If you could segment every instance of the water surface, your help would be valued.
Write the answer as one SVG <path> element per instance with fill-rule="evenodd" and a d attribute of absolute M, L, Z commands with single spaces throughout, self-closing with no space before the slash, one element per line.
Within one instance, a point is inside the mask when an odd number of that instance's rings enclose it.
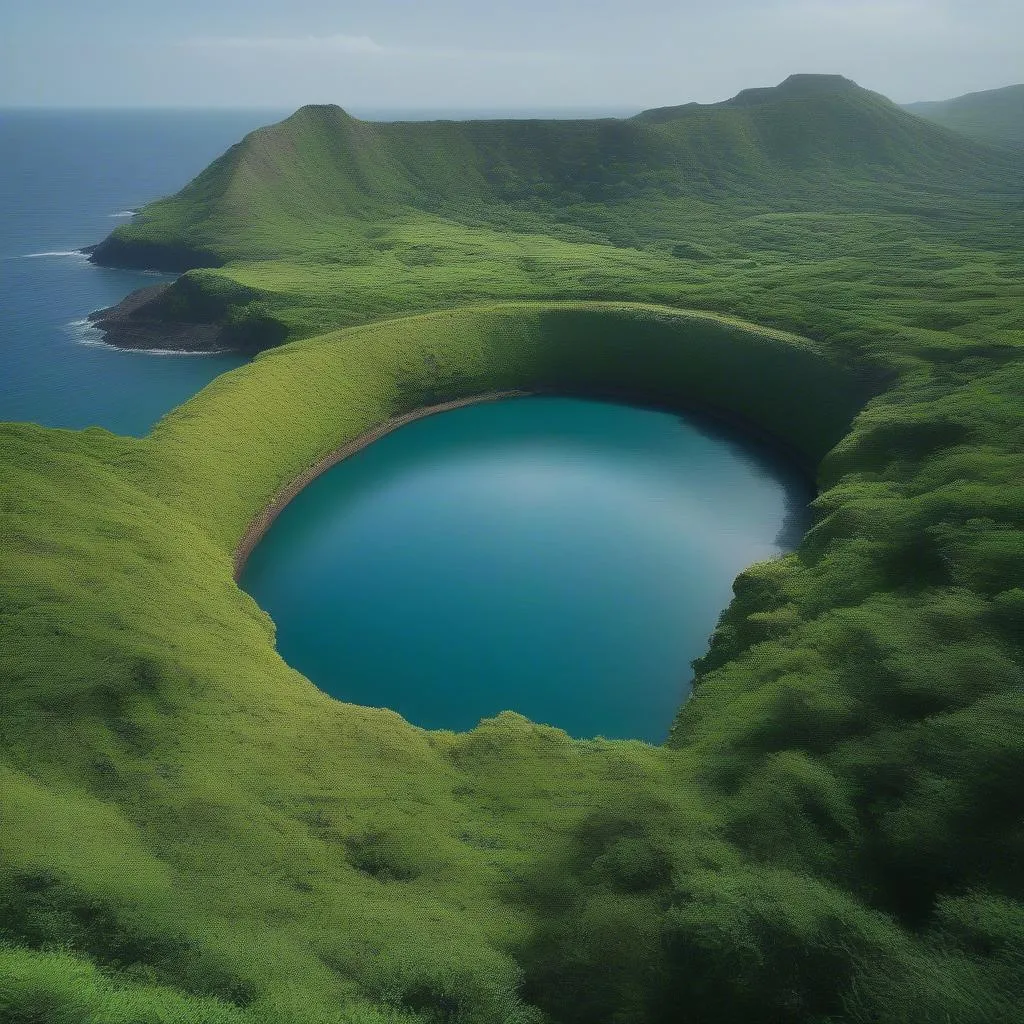
<path fill-rule="evenodd" d="M 701 419 L 599 402 L 532 397 L 479 405 L 440 414 L 404 427 L 323 474 L 287 507 L 249 559 L 241 582 L 277 624 L 279 650 L 287 661 L 336 698 L 365 705 L 390 707 L 423 727 L 463 730 L 506 708 L 580 736 L 633 737 L 660 743 L 688 689 L 691 660 L 702 654 L 737 573 L 752 562 L 778 554 L 803 533 L 809 484 L 777 456 Z"/>
<path fill-rule="evenodd" d="M 145 202 L 176 191 L 209 162 L 248 131 L 279 118 L 274 111 L 0 111 L 0 343 L 0 420 L 25 420 L 58 427 L 102 426 L 119 433 L 144 434 L 159 417 L 191 396 L 220 373 L 243 362 L 238 356 L 163 356 L 120 351 L 102 345 L 100 333 L 83 326 L 89 312 L 114 304 L 132 291 L 173 277 L 94 267 L 76 250 L 99 241 Z"/>

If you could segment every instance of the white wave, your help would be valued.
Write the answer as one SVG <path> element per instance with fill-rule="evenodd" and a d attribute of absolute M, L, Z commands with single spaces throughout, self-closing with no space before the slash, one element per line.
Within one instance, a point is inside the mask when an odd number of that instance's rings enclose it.
<path fill-rule="evenodd" d="M 119 349 L 119 351 L 132 351 L 141 354 L 153 356 L 203 357 L 210 356 L 230 354 L 232 350 L 226 349 L 203 351 L 197 351 L 170 349 L 156 349 Z"/>
<path fill-rule="evenodd" d="M 113 213 L 109 215 L 112 218 L 127 218 L 134 217 L 137 211 L 133 210 L 126 210 Z"/>
<path fill-rule="evenodd" d="M 141 349 L 135 348 L 126 348 L 110 345 L 105 342 L 101 342 L 103 347 L 124 353 L 164 357 L 202 357 L 231 354 L 231 350 L 227 349 L 200 351 L 154 348 Z M 85 344 L 96 344 L 92 342 L 81 342 Z"/>
<path fill-rule="evenodd" d="M 78 250 L 63 250 L 59 251 L 47 251 L 25 254 L 20 258 L 64 257 L 77 257 L 83 260 L 88 260 L 88 254 Z"/>
<path fill-rule="evenodd" d="M 65 326 L 79 343 L 90 345 L 102 345 L 109 348 L 103 340 L 104 332 L 86 317 L 69 323 Z"/>

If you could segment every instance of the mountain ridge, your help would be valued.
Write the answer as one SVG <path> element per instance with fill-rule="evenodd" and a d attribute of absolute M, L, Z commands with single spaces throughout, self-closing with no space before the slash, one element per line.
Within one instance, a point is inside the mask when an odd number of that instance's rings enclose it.
<path fill-rule="evenodd" d="M 637 201 L 670 204 L 670 217 L 684 217 L 688 204 L 741 204 L 766 210 L 856 207 L 868 185 L 877 192 L 942 188 L 983 192 L 1009 187 L 1010 166 L 1005 156 L 918 117 L 841 76 L 794 75 L 772 88 L 746 90 L 721 103 L 656 108 L 626 119 L 387 122 L 360 121 L 335 104 L 308 104 L 277 124 L 254 131 L 220 157 L 175 195 L 148 205 L 134 221 L 115 230 L 91 255 L 96 263 L 174 270 L 219 266 L 230 260 L 275 258 L 284 242 L 304 251 L 310 238 L 335 223 L 338 235 L 411 209 L 470 223 L 531 223 L 545 231 L 554 221 L 591 228 L 591 207 L 621 211 Z"/>
<path fill-rule="evenodd" d="M 978 141 L 1011 148 L 1024 148 L 1024 84 L 1017 84 L 996 89 L 979 91 L 940 101 L 924 101 L 903 105 L 906 110 Z"/>

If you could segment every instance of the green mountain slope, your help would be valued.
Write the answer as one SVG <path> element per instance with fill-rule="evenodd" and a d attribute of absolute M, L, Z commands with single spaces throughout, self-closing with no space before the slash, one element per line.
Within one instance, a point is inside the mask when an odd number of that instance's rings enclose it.
<path fill-rule="evenodd" d="M 832 175 L 834 184 L 841 185 L 866 174 L 889 183 L 919 181 L 934 173 L 939 183 L 949 183 L 957 172 L 982 180 L 992 177 L 991 161 L 962 140 L 921 125 L 880 94 L 873 93 L 838 75 L 793 75 L 775 88 L 747 89 L 726 102 L 708 105 L 693 104 L 645 111 L 636 117 L 644 123 L 669 126 L 680 150 L 713 154 L 716 162 L 708 169 L 721 171 L 738 162 L 746 165 L 753 185 L 796 191 L 792 183 L 780 186 L 774 177 L 781 169 L 797 175 L 815 172 Z M 721 146 L 725 134 L 742 143 L 746 152 Z"/>
<path fill-rule="evenodd" d="M 1024 83 L 998 89 L 972 93 L 944 101 L 931 101 L 908 104 L 904 109 L 945 127 L 982 142 L 1007 147 L 1024 148 Z"/>
<path fill-rule="evenodd" d="M 707 206 L 769 210 L 862 208 L 869 189 L 873 209 L 927 186 L 928 192 L 983 193 L 1008 188 L 1012 167 L 967 140 L 915 118 L 885 99 L 837 76 L 792 76 L 776 88 L 749 90 L 724 103 L 650 110 L 629 120 L 373 123 L 356 120 L 336 106 L 306 106 L 284 121 L 250 134 L 175 196 L 147 206 L 135 222 L 118 228 L 94 253 L 96 261 L 178 269 L 312 253 L 329 241 L 336 259 L 356 258 L 367 227 L 411 211 L 506 229 L 565 232 L 568 225 L 590 233 L 590 241 L 608 242 L 626 224 L 640 245 L 656 240 L 660 231 L 633 212 L 656 203 L 665 220 L 678 227 L 707 215 Z"/>

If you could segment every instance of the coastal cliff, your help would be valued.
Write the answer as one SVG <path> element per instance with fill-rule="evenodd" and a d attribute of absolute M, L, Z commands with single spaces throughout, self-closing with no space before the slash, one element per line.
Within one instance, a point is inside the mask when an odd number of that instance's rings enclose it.
<path fill-rule="evenodd" d="M 134 291 L 117 305 L 89 313 L 88 320 L 104 333 L 104 342 L 117 348 L 143 350 L 168 350 L 188 352 L 217 352 L 229 347 L 225 338 L 225 327 L 215 324 L 170 322 L 163 316 L 159 301 L 171 286 L 166 283 Z"/>
<path fill-rule="evenodd" d="M 125 269 L 156 270 L 174 273 L 181 273 L 194 269 L 223 266 L 224 260 L 213 252 L 183 244 L 163 242 L 156 244 L 143 239 L 124 238 L 116 231 L 97 244 L 82 249 L 96 265 Z"/>
<path fill-rule="evenodd" d="M 136 290 L 116 305 L 89 313 L 88 320 L 103 333 L 105 343 L 123 349 L 201 353 L 231 351 L 252 354 L 282 343 L 288 335 L 287 327 L 269 313 L 255 291 L 238 287 L 212 287 L 203 277 L 186 274 L 169 284 L 160 284 Z"/>

